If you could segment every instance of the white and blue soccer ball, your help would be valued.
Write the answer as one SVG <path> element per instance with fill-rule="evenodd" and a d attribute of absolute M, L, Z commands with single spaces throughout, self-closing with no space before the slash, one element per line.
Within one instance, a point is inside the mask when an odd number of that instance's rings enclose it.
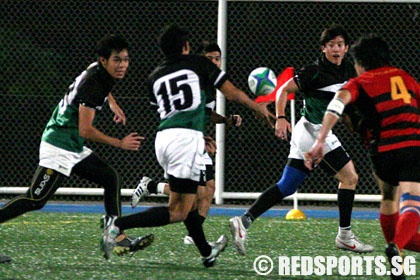
<path fill-rule="evenodd" d="M 249 74 L 248 81 L 248 85 L 250 89 L 255 95 L 259 96 L 266 95 L 270 93 L 275 89 L 277 82 L 277 78 L 274 72 L 270 68 L 264 67 L 260 67 L 255 69 Z"/>

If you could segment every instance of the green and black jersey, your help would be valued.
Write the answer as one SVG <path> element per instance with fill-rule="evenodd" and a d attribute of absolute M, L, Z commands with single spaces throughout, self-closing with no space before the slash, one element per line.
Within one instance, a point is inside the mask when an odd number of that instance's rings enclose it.
<path fill-rule="evenodd" d="M 115 81 L 100 64 L 94 63 L 86 70 L 80 74 L 70 86 L 66 94 L 56 107 L 42 135 L 42 140 L 55 146 L 73 152 L 81 152 L 84 144 L 84 139 L 79 136 L 79 130 L 78 126 L 79 116 L 79 106 L 80 104 L 100 111 L 107 99 L 108 94 L 112 91 Z"/>
<path fill-rule="evenodd" d="M 160 122 L 158 130 L 162 130 L 170 128 L 186 128 L 204 132 L 206 124 L 206 111 L 205 106 L 209 98 L 214 98 L 215 88 L 219 88 L 227 79 L 227 75 L 209 60 L 203 56 L 193 55 L 178 55 L 165 59 L 150 75 L 148 81 L 150 96 L 150 101 L 152 105 L 157 106 L 157 111 L 160 117 Z"/>
<path fill-rule="evenodd" d="M 323 53 L 323 55 L 318 61 L 311 65 L 305 66 L 295 73 L 294 80 L 299 88 L 299 93 L 303 94 L 304 104 L 302 115 L 311 122 L 315 124 L 321 124 L 324 114 L 329 103 L 339 89 L 351 78 L 355 77 L 356 74 L 353 63 L 348 59 L 344 58 L 339 66 L 328 61 Z"/>

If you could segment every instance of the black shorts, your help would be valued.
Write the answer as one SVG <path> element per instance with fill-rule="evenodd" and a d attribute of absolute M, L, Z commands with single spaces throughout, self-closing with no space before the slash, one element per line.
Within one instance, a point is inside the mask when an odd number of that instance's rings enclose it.
<path fill-rule="evenodd" d="M 206 186 L 206 182 L 214 179 L 214 170 L 213 165 L 206 165 L 206 171 L 202 173 L 200 177 L 199 186 Z"/>
<path fill-rule="evenodd" d="M 197 193 L 198 183 L 199 182 L 188 179 L 177 178 L 173 176 L 169 175 L 169 182 L 170 190 L 177 193 L 186 193 L 195 194 Z"/>
<path fill-rule="evenodd" d="M 415 182 L 420 182 L 420 147 L 411 147 L 387 152 L 379 153 L 375 155 L 370 156 L 374 171 L 379 178 L 384 181 L 393 186 L 398 186 L 400 181 Z"/>
<path fill-rule="evenodd" d="M 351 159 L 347 152 L 340 146 L 326 154 L 323 159 L 319 164 L 320 167 L 330 175 L 333 176 L 337 174 Z M 287 165 L 297 169 L 308 174 L 310 173 L 309 169 L 304 165 L 304 161 L 300 159 L 288 158 Z"/>
<path fill-rule="evenodd" d="M 342 146 L 339 147 L 327 153 L 322 160 L 319 165 L 322 169 L 332 176 L 336 175 L 351 159 L 347 152 L 346 152 Z"/>

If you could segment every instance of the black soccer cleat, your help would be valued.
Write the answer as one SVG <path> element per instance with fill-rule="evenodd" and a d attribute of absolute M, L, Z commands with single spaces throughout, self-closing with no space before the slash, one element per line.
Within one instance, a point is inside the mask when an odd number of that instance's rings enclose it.
<path fill-rule="evenodd" d="M 11 258 L 10 257 L 6 255 L 0 254 L 0 263 L 7 263 L 11 262 Z"/>
<path fill-rule="evenodd" d="M 119 241 L 118 240 L 119 239 L 123 237 L 117 237 L 117 243 L 113 250 L 114 254 L 121 256 L 130 253 L 134 254 L 134 252 L 145 249 L 146 248 L 152 244 L 154 240 L 154 235 L 152 234 L 135 238 L 122 234 L 124 235 L 123 239 Z"/>
<path fill-rule="evenodd" d="M 391 242 L 386 246 L 385 253 L 388 258 L 391 268 L 391 275 L 390 275 L 392 280 L 402 280 L 406 279 L 404 272 L 398 273 L 397 269 L 395 265 L 395 261 L 394 257 L 400 257 L 400 260 L 397 261 L 401 269 L 402 268 L 403 270 L 403 255 L 401 251 L 400 251 L 395 243 Z"/>

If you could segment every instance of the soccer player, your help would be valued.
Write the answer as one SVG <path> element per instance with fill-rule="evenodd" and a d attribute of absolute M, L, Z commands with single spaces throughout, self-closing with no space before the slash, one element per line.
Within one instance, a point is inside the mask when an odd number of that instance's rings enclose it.
<path fill-rule="evenodd" d="M 205 177 L 200 183 L 197 191 L 198 207 L 198 212 L 201 223 L 204 223 L 211 205 L 215 191 L 215 186 L 213 162 L 211 156 L 214 156 L 216 149 L 216 145 L 214 140 L 210 136 L 206 136 L 206 152 L 204 153 Z M 150 178 L 145 176 L 141 180 L 139 184 L 133 193 L 131 207 L 135 207 L 142 198 L 152 193 L 155 194 L 164 194 L 169 195 L 170 191 L 169 184 L 165 183 L 157 183 Z M 238 127 L 242 124 L 242 119 L 240 115 L 230 115 L 226 117 L 218 114 L 214 111 L 215 107 L 216 90 L 214 88 L 209 90 L 206 101 L 206 109 L 207 117 L 214 123 L 224 123 L 230 126 Z M 214 63 L 219 68 L 221 68 L 221 50 L 217 43 L 203 41 L 198 49 L 197 54 L 204 56 Z M 184 237 L 184 244 L 190 245 L 195 243 L 189 234 Z"/>
<path fill-rule="evenodd" d="M 387 243 L 385 252 L 389 259 L 401 255 L 401 251 L 416 236 L 420 223 L 420 112 L 419 108 L 420 100 L 420 86 L 414 78 L 404 71 L 390 65 L 390 51 L 386 42 L 377 35 L 370 34 L 362 37 L 352 46 L 351 53 L 355 61 L 356 70 L 359 76 L 351 80 L 339 90 L 329 104 L 313 147 L 307 154 L 305 164 L 309 169 L 318 164 L 325 155 L 326 145 L 328 136 L 347 104 L 354 103 L 363 115 L 372 138 L 369 147 L 369 154 L 373 169 L 374 175 L 383 194 L 381 204 L 381 224 Z M 395 185 L 401 190 L 401 197 L 399 205 L 399 213 L 388 215 L 384 211 L 389 201 L 395 200 L 396 195 Z M 392 274 L 391 279 L 405 279 L 405 276 Z M 394 230 L 383 226 L 387 223 L 392 223 Z M 396 265 L 391 262 L 391 267 Z"/>
<path fill-rule="evenodd" d="M 169 179 L 170 190 L 169 205 L 154 207 L 142 212 L 122 217 L 112 216 L 104 231 L 103 239 L 106 251 L 110 252 L 115 245 L 115 236 L 122 230 L 138 227 L 155 227 L 183 221 L 202 257 L 202 262 L 205 267 L 214 266 L 216 259 L 227 243 L 227 239 L 224 235 L 216 242 L 211 245 L 207 242 L 197 210 L 192 207 L 196 200 L 196 195 L 200 177 L 204 170 L 203 155 L 205 147 L 203 132 L 206 126 L 206 117 L 205 108 L 207 92 L 213 88 L 218 88 L 228 100 L 239 103 L 255 111 L 258 116 L 267 120 L 270 124 L 275 117 L 267 108 L 267 104 L 258 104 L 251 100 L 246 94 L 231 83 L 225 73 L 205 57 L 196 55 L 190 55 L 189 32 L 174 24 L 165 27 L 158 40 L 160 48 L 165 57 L 164 61 L 159 64 L 151 74 L 148 79 L 150 91 L 151 103 L 157 106 L 160 117 L 160 122 L 155 142 L 156 155 L 159 163 L 164 170 L 165 177 Z"/>
<path fill-rule="evenodd" d="M 299 92 L 303 94 L 304 100 L 303 115 L 297 123 L 292 134 L 288 159 L 281 178 L 277 183 L 265 190 L 243 216 L 230 218 L 230 227 L 233 238 L 233 242 L 239 254 L 246 255 L 245 243 L 248 230 L 253 222 L 261 215 L 277 203 L 296 192 L 296 191 L 311 171 L 304 166 L 304 155 L 311 147 L 315 140 L 315 135 L 318 130 L 329 101 L 333 98 L 335 91 L 350 79 L 356 75 L 353 65 L 345 55 L 348 51 L 349 39 L 347 32 L 340 26 L 334 25 L 322 31 L 320 39 L 322 54 L 316 63 L 304 67 L 298 72 L 278 90 L 276 100 L 276 111 L 277 119 L 275 127 L 275 135 L 283 140 L 288 141 L 288 134 L 291 130 L 290 123 L 286 120 L 285 111 L 288 93 Z M 362 253 L 374 251 L 373 246 L 361 242 L 353 233 L 351 229 L 351 216 L 356 186 L 358 179 L 353 163 L 338 139 L 334 134 L 330 134 L 327 140 L 328 144 L 325 158 L 319 166 L 339 181 L 338 193 L 339 221 L 338 233 L 335 240 L 336 246 L 341 249 Z"/>
<path fill-rule="evenodd" d="M 69 177 L 72 173 L 100 185 L 104 188 L 104 201 L 106 214 L 118 216 L 121 214 L 120 190 L 121 186 L 121 179 L 116 170 L 85 145 L 85 140 L 102 143 L 126 150 L 137 151 L 144 137 L 133 132 L 122 139 L 112 137 L 97 129 L 94 125 L 96 115 L 108 100 L 110 108 L 115 115 L 114 121 L 125 125 L 126 117 L 111 93 L 116 81 L 123 79 L 129 66 L 129 46 L 124 38 L 114 35 L 107 35 L 98 42 L 96 50 L 98 59 L 79 75 L 69 87 L 67 92 L 56 107 L 42 135 L 39 151 L 40 160 L 30 186 L 26 194 L 14 198 L 0 209 L 0 224 L 30 211 L 41 209 L 60 186 L 65 177 Z M 122 234 L 117 238 L 122 248 L 118 247 L 119 252 L 143 248 L 153 240 L 153 235 L 149 235 L 144 238 L 129 240 Z"/>

